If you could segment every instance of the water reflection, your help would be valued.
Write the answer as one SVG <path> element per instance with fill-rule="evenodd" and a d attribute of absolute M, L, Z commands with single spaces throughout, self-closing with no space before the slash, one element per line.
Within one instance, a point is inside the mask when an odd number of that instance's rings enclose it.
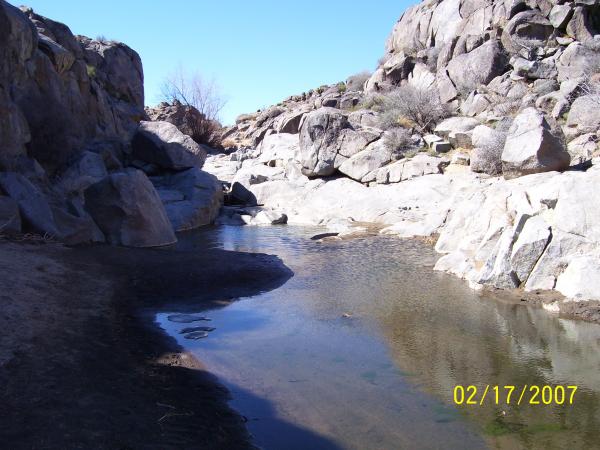
<path fill-rule="evenodd" d="M 239 301 L 224 309 L 210 313 L 217 330 L 203 341 L 181 343 L 197 352 L 207 366 L 233 388 L 233 405 L 250 418 L 249 427 L 264 448 L 306 448 L 306 444 L 284 438 L 275 425 L 281 418 L 311 430 L 348 449 L 431 448 L 595 448 L 600 437 L 599 395 L 600 387 L 600 326 L 551 317 L 546 311 L 506 302 L 506 295 L 476 294 L 459 279 L 430 270 L 437 257 L 430 248 L 418 242 L 376 237 L 348 241 L 314 242 L 307 237 L 320 231 L 293 227 L 243 228 L 226 227 L 188 235 L 181 245 L 190 248 L 212 245 L 238 251 L 277 253 L 296 274 L 287 284 L 275 291 Z M 573 406 L 509 406 L 488 404 L 456 408 L 451 404 L 454 385 L 578 384 L 579 388 Z M 265 416 L 234 386 L 239 386 L 273 403 L 275 412 Z M 158 321 L 173 335 L 179 328 L 161 316 Z"/>

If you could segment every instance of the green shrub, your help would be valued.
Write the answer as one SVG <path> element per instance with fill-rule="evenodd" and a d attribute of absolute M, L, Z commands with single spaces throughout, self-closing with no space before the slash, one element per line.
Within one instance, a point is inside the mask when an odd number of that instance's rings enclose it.
<path fill-rule="evenodd" d="M 97 76 L 96 67 L 95 67 L 91 65 L 86 65 L 86 67 L 87 73 L 90 78 L 94 78 Z"/>

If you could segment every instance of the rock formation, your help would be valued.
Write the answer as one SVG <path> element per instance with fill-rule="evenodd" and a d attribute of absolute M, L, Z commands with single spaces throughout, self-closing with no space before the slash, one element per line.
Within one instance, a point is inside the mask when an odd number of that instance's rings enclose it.
<path fill-rule="evenodd" d="M 432 0 L 410 7 L 399 19 L 386 44 L 386 52 L 374 73 L 357 85 L 356 79 L 308 91 L 256 113 L 243 115 L 225 132 L 234 153 L 208 156 L 205 169 L 233 186 L 229 195 L 233 202 L 263 205 L 263 210 L 285 214 L 289 223 L 326 225 L 334 232 L 355 227 L 357 222 L 378 223 L 384 233 L 403 237 L 439 235 L 436 248 L 443 255 L 435 267 L 466 279 L 473 287 L 522 288 L 529 290 L 555 290 L 578 300 L 600 299 L 598 283 L 591 282 L 600 276 L 600 240 L 596 217 L 600 207 L 591 188 L 600 182 L 598 136 L 600 123 L 600 11 L 594 2 L 580 2 Z M 226 209 L 223 221 L 253 224 L 256 209 Z"/>
<path fill-rule="evenodd" d="M 142 62 L 135 51 L 121 43 L 74 36 L 67 26 L 39 15 L 29 8 L 18 9 L 0 0 L 0 113 L 0 233 L 34 232 L 73 244 L 105 241 L 119 245 L 142 246 L 166 245 L 176 241 L 174 231 L 211 223 L 222 200 L 222 190 L 216 178 L 200 171 L 207 151 L 168 122 L 145 122 Z M 180 192 L 177 203 L 171 196 L 159 195 L 153 183 L 164 190 L 165 178 L 172 180 L 172 192 Z"/>

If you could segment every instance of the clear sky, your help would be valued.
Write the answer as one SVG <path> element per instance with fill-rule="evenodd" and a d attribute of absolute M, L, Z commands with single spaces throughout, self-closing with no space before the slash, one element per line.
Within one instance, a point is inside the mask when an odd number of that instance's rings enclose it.
<path fill-rule="evenodd" d="M 173 0 L 169 1 L 141 0 L 104 0 L 100 2 L 84 2 L 80 0 L 24 0 L 39 14 L 67 24 L 74 33 L 94 37 L 102 35 L 109 39 L 125 42 L 141 54 L 145 73 L 146 104 L 151 105 L 160 101 L 160 85 L 165 76 L 180 65 L 189 71 L 199 71 L 206 79 L 214 78 L 228 101 L 222 115 L 223 123 L 231 123 L 238 114 L 251 112 L 312 88 L 344 80 L 350 75 L 365 70 L 374 70 L 377 60 L 383 55 L 385 41 L 393 26 L 405 8 L 415 2 L 408 0 L 376 0 L 368 2 L 353 0 L 304 0 L 296 2 L 276 0 Z M 16 6 L 22 2 L 10 0 Z"/>

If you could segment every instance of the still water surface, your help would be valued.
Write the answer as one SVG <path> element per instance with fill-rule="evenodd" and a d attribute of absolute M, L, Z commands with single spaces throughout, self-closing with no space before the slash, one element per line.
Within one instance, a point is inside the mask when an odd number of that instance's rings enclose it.
<path fill-rule="evenodd" d="M 200 251 L 208 246 L 240 251 L 277 254 L 295 274 L 286 284 L 276 290 L 240 300 L 225 308 L 201 313 L 211 318 L 211 323 L 183 324 L 169 321 L 166 314 L 158 314 L 157 321 L 170 334 L 191 351 L 232 391 L 231 405 L 248 419 L 248 427 L 258 446 L 267 449 L 467 449 L 483 448 L 580 449 L 600 448 L 600 326 L 558 318 L 538 308 L 516 304 L 504 294 L 482 294 L 471 291 L 463 281 L 431 269 L 439 255 L 421 242 L 376 236 L 344 241 L 315 242 L 308 238 L 322 230 L 287 226 L 283 227 L 222 227 L 203 230 L 184 236 L 180 245 Z M 486 402 L 481 406 L 454 406 L 452 389 L 457 385 L 579 385 L 573 405 L 551 406 L 544 405 L 510 406 Z M 207 338 L 196 341 L 184 339 L 179 330 L 194 325 L 209 325 L 216 328 Z"/>

